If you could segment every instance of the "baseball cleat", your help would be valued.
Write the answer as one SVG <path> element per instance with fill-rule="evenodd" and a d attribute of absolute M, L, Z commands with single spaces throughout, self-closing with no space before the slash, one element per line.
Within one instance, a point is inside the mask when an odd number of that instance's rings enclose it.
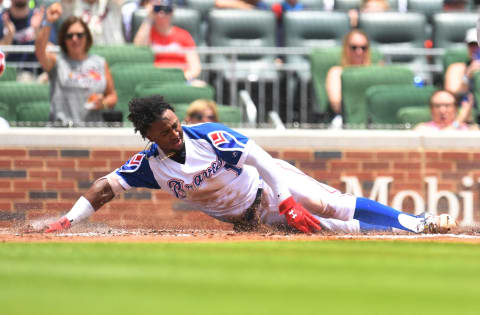
<path fill-rule="evenodd" d="M 436 216 L 429 213 L 425 213 L 419 216 L 424 218 L 422 223 L 423 227 L 419 227 L 419 232 L 429 234 L 439 234 L 437 233 L 443 234 L 451 232 L 453 228 L 457 227 L 457 223 L 449 214 L 443 214 Z"/>

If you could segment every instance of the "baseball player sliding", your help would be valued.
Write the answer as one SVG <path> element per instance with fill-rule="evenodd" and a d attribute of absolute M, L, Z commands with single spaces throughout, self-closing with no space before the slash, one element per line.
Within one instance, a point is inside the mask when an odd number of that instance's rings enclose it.
<path fill-rule="evenodd" d="M 173 109 L 160 95 L 133 99 L 129 103 L 129 119 L 142 137 L 152 142 L 149 148 L 136 154 L 121 167 L 94 182 L 85 194 L 77 201 L 66 215 L 46 227 L 45 232 L 55 232 L 62 231 L 90 216 L 117 195 L 135 187 L 144 187 L 152 189 L 163 189 L 176 198 L 189 202 L 207 214 L 219 220 L 234 224 L 235 230 L 253 230 L 261 224 L 280 228 L 287 227 L 306 233 L 312 233 L 322 229 L 352 233 L 368 230 L 388 230 L 397 229 L 418 233 L 433 233 L 446 232 L 455 226 L 455 221 L 448 215 L 435 216 L 431 215 L 416 216 L 396 210 L 372 200 L 342 193 L 333 188 L 318 182 L 286 162 L 273 158 L 252 140 L 229 128 L 217 123 L 206 123 L 187 126 L 182 126 Z"/>

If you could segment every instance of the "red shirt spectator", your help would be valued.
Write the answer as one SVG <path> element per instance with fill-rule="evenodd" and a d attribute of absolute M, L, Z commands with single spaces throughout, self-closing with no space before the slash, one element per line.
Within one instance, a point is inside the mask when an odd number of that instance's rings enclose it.
<path fill-rule="evenodd" d="M 183 48 L 196 48 L 195 43 L 189 32 L 181 28 L 172 25 L 171 31 L 167 34 L 164 34 L 156 31 L 155 27 L 152 26 L 150 34 L 150 39 L 153 49 L 158 48 L 166 49 L 170 48 L 174 49 Z M 187 61 L 185 53 L 175 52 L 159 52 L 155 54 L 155 59 L 154 61 L 156 66 L 174 65 L 181 66 L 185 71 L 187 68 Z"/>

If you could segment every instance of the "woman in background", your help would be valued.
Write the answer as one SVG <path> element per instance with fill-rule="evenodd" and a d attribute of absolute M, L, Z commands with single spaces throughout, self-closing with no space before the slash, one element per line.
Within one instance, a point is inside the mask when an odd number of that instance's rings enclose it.
<path fill-rule="evenodd" d="M 345 67 L 356 66 L 366 66 L 371 65 L 370 43 L 368 37 L 362 30 L 354 29 L 348 33 L 344 38 L 340 65 L 334 66 L 329 69 L 326 79 L 326 90 L 329 103 L 335 116 L 332 121 L 332 128 L 341 128 L 343 124 L 342 111 L 342 95 L 341 78 L 342 72 Z"/>
<path fill-rule="evenodd" d="M 68 126 L 77 125 L 87 122 L 102 122 L 102 110 L 113 108 L 117 102 L 117 94 L 114 87 L 114 83 L 107 63 L 103 57 L 89 54 L 88 52 L 93 43 L 92 36 L 87 26 L 81 18 L 70 16 L 62 23 L 58 35 L 58 41 L 61 51 L 58 55 L 54 53 L 46 51 L 51 25 L 60 18 L 62 11 L 61 3 L 54 3 L 47 9 L 44 25 L 41 29 L 35 43 L 35 53 L 42 67 L 48 74 L 50 82 L 50 99 L 51 105 L 50 120 Z"/>
<path fill-rule="evenodd" d="M 215 102 L 211 100 L 199 99 L 191 103 L 187 110 L 186 115 L 184 120 L 186 124 L 194 124 L 208 122 L 219 122 L 217 110 L 217 106 Z"/>

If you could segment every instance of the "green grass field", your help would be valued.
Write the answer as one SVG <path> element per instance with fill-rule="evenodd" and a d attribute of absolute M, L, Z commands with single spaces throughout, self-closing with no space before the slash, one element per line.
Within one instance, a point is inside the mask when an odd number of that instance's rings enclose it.
<path fill-rule="evenodd" d="M 239 314 L 243 315 L 266 314 L 461 314 L 480 314 L 480 245 L 420 242 L 342 241 L 296 242 L 185 243 L 0 243 L 0 314 L 82 314 Z"/>

